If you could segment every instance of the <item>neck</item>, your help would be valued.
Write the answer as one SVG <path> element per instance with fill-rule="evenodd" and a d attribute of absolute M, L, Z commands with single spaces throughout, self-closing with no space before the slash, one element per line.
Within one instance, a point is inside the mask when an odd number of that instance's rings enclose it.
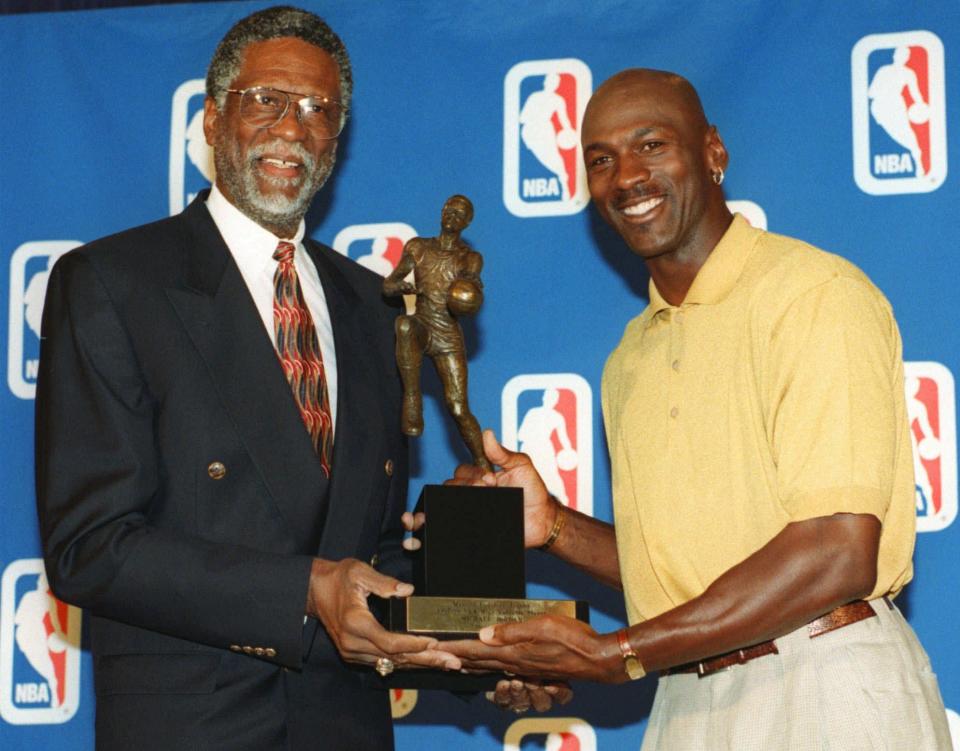
<path fill-rule="evenodd" d="M 217 188 L 226 200 L 249 219 L 282 240 L 290 239 L 295 236 L 299 228 L 303 215 L 293 216 L 278 216 L 274 220 L 266 211 L 261 211 L 254 207 L 244 207 L 243 203 L 235 199 L 230 188 L 218 179 Z"/>
<path fill-rule="evenodd" d="M 264 228 L 282 240 L 287 240 L 293 238 L 297 233 L 299 227 L 300 219 L 298 217 L 292 224 L 276 225 L 254 220 Z"/>
<path fill-rule="evenodd" d="M 452 231 L 443 229 L 439 237 L 440 247 L 444 250 L 455 250 L 458 246 L 459 232 Z"/>
<path fill-rule="evenodd" d="M 721 211 L 717 211 L 703 222 L 673 250 L 645 260 L 645 263 L 658 291 L 669 304 L 675 306 L 682 304 L 700 269 L 728 229 L 733 217 L 724 203 Z"/>

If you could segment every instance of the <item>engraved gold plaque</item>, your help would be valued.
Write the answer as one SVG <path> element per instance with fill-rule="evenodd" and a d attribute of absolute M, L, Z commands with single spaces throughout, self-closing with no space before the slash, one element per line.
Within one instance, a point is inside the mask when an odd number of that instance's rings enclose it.
<path fill-rule="evenodd" d="M 475 637 L 482 628 L 500 623 L 524 621 L 537 616 L 552 614 L 585 620 L 585 603 L 569 600 L 525 599 L 497 598 L 413 596 L 409 598 L 390 601 L 393 607 L 402 607 L 404 612 L 396 625 L 408 633 L 433 635 L 442 638 L 465 636 Z"/>

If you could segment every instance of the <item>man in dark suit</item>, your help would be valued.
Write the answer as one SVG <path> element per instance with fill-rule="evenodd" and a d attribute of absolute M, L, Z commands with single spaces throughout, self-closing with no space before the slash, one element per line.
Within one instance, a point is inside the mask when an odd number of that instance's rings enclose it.
<path fill-rule="evenodd" d="M 215 153 L 217 182 L 180 215 L 91 243 L 62 258 L 49 278 L 37 399 L 37 489 L 41 531 L 49 580 L 57 596 L 88 609 L 97 701 L 97 746 L 101 749 L 381 749 L 393 747 L 388 695 L 371 687 L 374 664 L 383 674 L 398 666 L 460 667 L 433 639 L 389 634 L 369 612 L 366 595 L 407 596 L 413 588 L 379 571 L 402 573 L 400 516 L 405 506 L 408 450 L 399 430 L 400 387 L 393 355 L 393 312 L 380 299 L 381 278 L 303 236 L 303 215 L 331 170 L 351 93 L 351 69 L 344 45 L 321 19 L 301 10 L 274 7 L 239 21 L 221 42 L 208 70 L 204 127 Z"/>

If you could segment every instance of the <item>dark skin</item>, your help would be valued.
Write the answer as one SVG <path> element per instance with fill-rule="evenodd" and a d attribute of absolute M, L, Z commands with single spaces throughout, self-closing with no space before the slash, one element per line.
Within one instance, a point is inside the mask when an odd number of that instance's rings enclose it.
<path fill-rule="evenodd" d="M 732 220 L 713 176 L 726 167 L 728 156 L 715 127 L 708 126 L 694 89 L 682 78 L 658 71 L 632 70 L 618 74 L 598 88 L 586 111 L 582 132 L 590 192 L 597 209 L 644 261 L 660 293 L 673 305 L 682 303 L 696 275 Z M 648 673 L 780 637 L 838 606 L 869 595 L 874 587 L 881 525 L 873 515 L 839 514 L 789 523 L 763 547 L 720 576 L 700 596 L 627 630 L 628 639 Z M 603 634 L 576 620 L 550 616 L 515 624 L 503 624 L 482 630 L 479 641 L 448 642 L 443 646 L 461 657 L 465 667 L 477 670 L 501 670 L 544 679 L 576 679 L 618 684 L 627 680 L 615 633 Z M 489 431 L 483 435 L 487 457 L 502 469 L 493 474 L 465 464 L 457 469 L 452 484 L 523 487 L 526 547 L 537 547 L 545 541 L 559 511 L 527 456 L 503 449 Z M 567 522 L 550 552 L 611 586 L 622 587 L 613 526 L 566 509 Z"/>
<path fill-rule="evenodd" d="M 305 614 L 321 621 L 343 658 L 349 662 L 372 664 L 380 657 L 390 657 L 398 667 L 415 666 L 454 669 L 461 667 L 458 658 L 438 648 L 438 640 L 388 632 L 380 626 L 367 607 L 367 598 L 371 593 L 383 597 L 406 597 L 414 591 L 412 586 L 380 573 L 365 563 L 354 559 L 332 561 L 314 559 L 305 604 Z M 289 196 L 296 193 L 296 188 L 271 184 L 269 177 L 295 177 L 304 166 L 285 144 L 299 143 L 318 159 L 336 149 L 336 139 L 318 140 L 298 121 L 294 106 L 272 128 L 256 128 L 241 122 L 238 111 L 238 97 L 230 95 L 222 112 L 217 109 L 213 98 L 205 102 L 204 127 L 208 143 L 215 144 L 219 135 L 229 143 L 237 143 L 244 157 L 251 147 L 278 139 L 283 145 L 274 147 L 255 163 L 253 170 L 261 193 L 282 192 Z M 281 38 L 250 44 L 245 50 L 241 69 L 230 87 L 240 89 L 256 86 L 269 86 L 289 91 L 339 98 L 339 71 L 333 58 L 322 50 L 297 38 Z M 295 216 L 281 225 L 264 227 L 280 238 L 293 237 L 301 217 Z M 228 200 L 237 205 L 226 184 L 218 178 L 218 186 Z"/>

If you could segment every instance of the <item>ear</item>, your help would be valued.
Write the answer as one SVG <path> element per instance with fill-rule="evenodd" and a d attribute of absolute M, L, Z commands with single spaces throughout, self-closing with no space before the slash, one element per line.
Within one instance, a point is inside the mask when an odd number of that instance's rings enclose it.
<path fill-rule="evenodd" d="M 708 129 L 705 140 L 705 154 L 707 167 L 710 172 L 721 170 L 726 171 L 729 160 L 729 156 L 724 144 L 715 125 L 711 125 Z"/>
<path fill-rule="evenodd" d="M 206 96 L 204 103 L 204 108 L 203 127 L 206 143 L 213 148 L 214 145 L 216 128 L 220 114 L 217 108 L 216 102 L 212 97 Z"/>

